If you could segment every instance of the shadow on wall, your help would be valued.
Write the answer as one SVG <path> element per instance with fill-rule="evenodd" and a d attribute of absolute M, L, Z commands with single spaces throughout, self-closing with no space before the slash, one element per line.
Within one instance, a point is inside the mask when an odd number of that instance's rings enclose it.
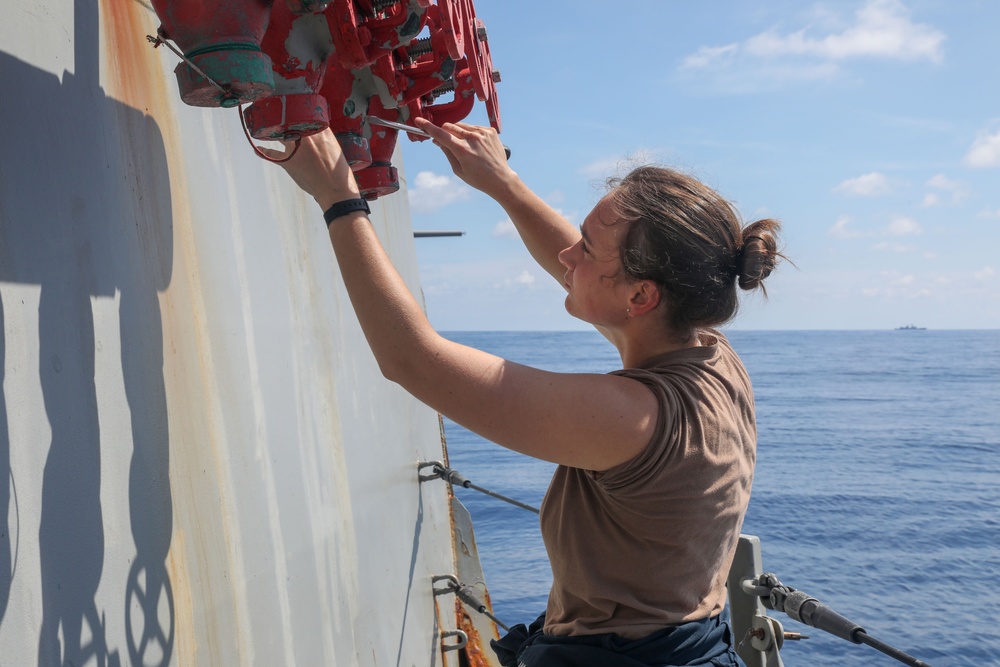
<path fill-rule="evenodd" d="M 6 403 L 4 391 L 5 355 L 4 337 L 5 326 L 3 304 L 0 298 L 0 621 L 5 613 L 9 599 L 14 565 L 13 543 L 11 532 L 17 527 L 10 525 L 11 501 L 11 480 L 9 434 Z M 2 262 L 3 246 L 0 246 L 0 262 Z"/>
<path fill-rule="evenodd" d="M 0 116 L 8 129 L 0 172 L 0 281 L 39 286 L 38 373 L 52 440 L 10 443 L 7 399 L 0 384 L 0 625 L 7 613 L 13 574 L 31 577 L 23 562 L 15 563 L 11 546 L 30 536 L 10 536 L 12 511 L 10 451 L 47 452 L 42 481 L 39 540 L 42 623 L 38 644 L 38 664 L 121 664 L 124 648 L 130 665 L 168 665 L 173 651 L 174 619 L 172 588 L 166 566 L 172 531 L 167 404 L 163 374 L 163 333 L 157 293 L 169 285 L 173 251 L 169 176 L 162 136 L 153 119 L 108 97 L 100 86 L 98 2 L 75 2 L 75 71 L 59 78 L 0 51 L 0 78 L 9 94 L 0 95 Z M 97 395 L 117 395 L 121 389 L 96 385 L 95 366 L 109 331 L 95 328 L 93 298 L 117 296 L 119 305 L 121 365 L 126 400 L 131 422 L 131 454 L 127 503 L 135 557 L 106 562 L 101 485 L 102 455 L 111 467 L 129 451 L 128 433 L 100 433 Z M 97 609 L 96 593 L 103 577 L 125 577 L 125 597 L 117 608 Z M 108 647 L 107 620 L 125 626 L 127 647 Z M 126 497 L 116 487 L 103 497 L 119 504 L 108 515 L 124 518 Z M 5 330 L 0 325 L 0 381 L 4 372 Z M 30 427 L 15 432 L 46 434 L 47 429 Z M 37 484 L 37 480 L 15 480 L 21 484 Z M 32 332 L 17 332 L 29 341 Z"/>

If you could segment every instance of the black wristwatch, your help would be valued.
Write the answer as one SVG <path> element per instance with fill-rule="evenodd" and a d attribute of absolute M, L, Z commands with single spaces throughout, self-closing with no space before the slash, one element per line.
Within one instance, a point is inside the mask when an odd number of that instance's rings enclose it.
<path fill-rule="evenodd" d="M 355 198 L 342 201 L 334 204 L 324 212 L 324 218 L 328 226 L 336 219 L 353 212 L 362 211 L 370 215 L 371 211 L 367 201 L 362 198 Z"/>

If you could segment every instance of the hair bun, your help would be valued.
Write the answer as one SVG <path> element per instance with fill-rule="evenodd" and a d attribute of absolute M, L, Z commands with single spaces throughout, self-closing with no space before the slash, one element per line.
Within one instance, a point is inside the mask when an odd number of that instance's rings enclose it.
<path fill-rule="evenodd" d="M 760 289 L 766 294 L 763 282 L 774 269 L 781 255 L 777 248 L 777 237 L 781 225 L 777 220 L 763 219 L 750 224 L 742 230 L 741 245 L 736 258 L 736 267 L 739 287 L 744 290 Z"/>

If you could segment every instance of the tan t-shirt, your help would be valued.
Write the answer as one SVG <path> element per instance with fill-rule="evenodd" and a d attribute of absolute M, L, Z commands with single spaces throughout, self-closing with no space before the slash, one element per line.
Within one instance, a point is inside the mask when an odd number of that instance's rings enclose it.
<path fill-rule="evenodd" d="M 725 607 L 725 583 L 749 500 L 755 459 L 756 434 L 752 388 L 744 367 L 723 335 L 713 331 L 701 335 L 702 346 L 675 351 L 656 359 L 645 369 L 627 369 L 613 373 L 636 379 L 650 387 L 660 404 L 657 427 L 648 447 L 634 459 L 602 473 L 558 466 L 541 508 L 541 529 L 555 578 L 548 600 L 544 633 L 554 635 L 613 633 L 635 640 L 668 626 L 716 615 Z"/>

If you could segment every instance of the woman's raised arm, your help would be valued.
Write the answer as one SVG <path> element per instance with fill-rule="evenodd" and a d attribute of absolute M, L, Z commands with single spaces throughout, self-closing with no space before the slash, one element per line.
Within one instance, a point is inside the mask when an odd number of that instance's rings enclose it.
<path fill-rule="evenodd" d="M 491 441 L 537 458 L 584 469 L 603 470 L 631 459 L 647 445 L 655 429 L 658 407 L 652 392 L 638 381 L 613 375 L 551 373 L 507 361 L 481 351 L 454 343 L 438 335 L 386 255 L 364 211 L 355 211 L 333 220 L 328 229 L 345 285 L 362 328 L 383 374 L 431 407 Z M 315 198 L 322 210 L 360 195 L 354 178 L 333 134 L 329 130 L 302 139 L 297 155 L 281 165 L 304 190 Z"/>

